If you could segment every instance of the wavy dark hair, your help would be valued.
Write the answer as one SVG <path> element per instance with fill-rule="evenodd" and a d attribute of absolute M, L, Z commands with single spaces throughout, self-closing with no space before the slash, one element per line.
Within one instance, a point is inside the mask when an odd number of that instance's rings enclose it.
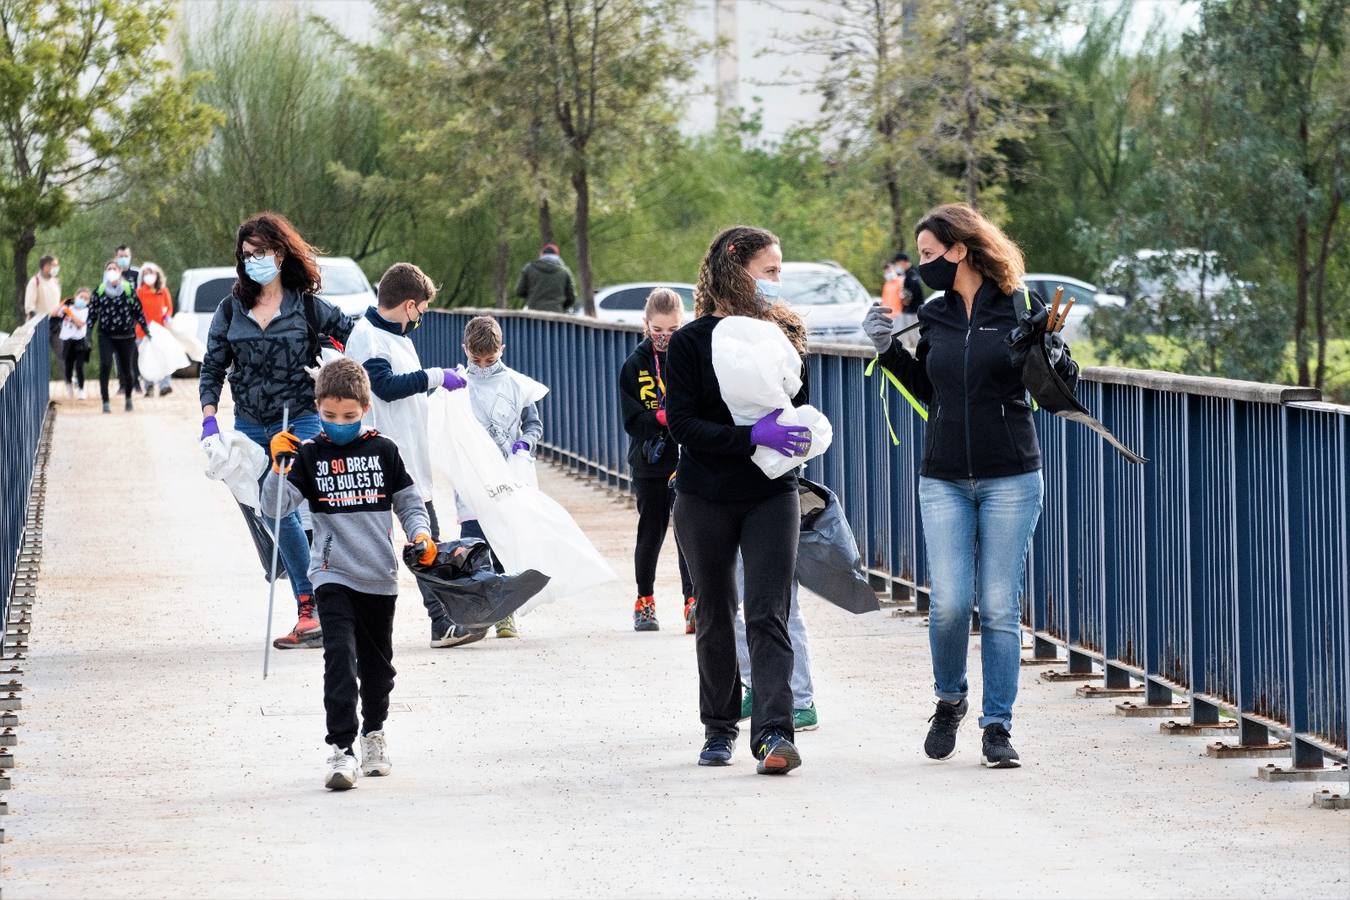
<path fill-rule="evenodd" d="M 779 327 L 798 352 L 805 355 L 807 347 L 807 330 L 801 318 L 781 302 L 766 307 L 759 296 L 755 282 L 746 268 L 750 260 L 764 248 L 781 244 L 777 236 L 767 230 L 751 226 L 733 226 L 722 231 L 713 240 L 702 262 L 695 290 L 695 315 L 700 316 L 716 313 L 728 316 L 744 316 L 773 322 Z"/>
<path fill-rule="evenodd" d="M 305 241 L 286 217 L 276 212 L 261 212 L 250 217 L 239 226 L 236 237 L 236 266 L 237 280 L 232 290 L 247 310 L 255 305 L 263 287 L 248 277 L 244 266 L 243 243 L 248 240 L 281 256 L 280 277 L 282 286 L 298 292 L 316 294 L 321 290 L 321 275 L 317 262 L 320 251 Z"/>
<path fill-rule="evenodd" d="M 968 263 L 979 274 L 994 281 L 1003 293 L 1010 295 L 1017 291 L 1025 273 L 1025 263 L 1021 249 L 1004 232 L 974 209 L 962 202 L 939 206 L 929 211 L 915 227 L 915 237 L 927 229 L 946 249 L 959 242 L 965 244 L 969 252 Z"/>

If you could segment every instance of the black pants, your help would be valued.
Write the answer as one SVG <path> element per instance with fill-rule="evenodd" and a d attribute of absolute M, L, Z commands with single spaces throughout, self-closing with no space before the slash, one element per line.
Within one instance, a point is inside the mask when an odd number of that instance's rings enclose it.
<path fill-rule="evenodd" d="M 442 637 L 451 624 L 446 614 L 443 604 L 419 584 L 419 588 L 426 611 L 432 625 L 432 640 Z M 440 541 L 439 522 L 434 506 L 431 501 L 426 501 L 425 505 L 430 521 L 431 536 L 435 541 Z"/>
<path fill-rule="evenodd" d="M 127 398 L 131 398 L 134 382 L 136 348 L 134 336 L 119 337 L 104 335 L 100 330 L 99 341 L 99 371 L 101 395 L 103 402 L 110 402 L 109 381 L 114 355 L 116 358 L 120 390 Z"/>
<path fill-rule="evenodd" d="M 397 595 L 366 594 L 341 585 L 329 583 L 318 587 L 315 593 L 322 629 L 324 656 L 324 702 L 327 726 L 327 743 L 344 749 L 352 746 L 358 733 L 357 700 L 361 703 L 361 734 L 382 730 L 389 708 L 389 700 L 396 673 L 392 663 L 392 629 Z"/>
<path fill-rule="evenodd" d="M 85 385 L 85 367 L 90 352 L 84 348 L 84 339 L 68 339 L 62 341 L 62 354 L 64 361 L 64 375 L 66 384 L 76 383 L 82 390 Z"/>
<path fill-rule="evenodd" d="M 633 478 L 633 487 L 639 515 L 634 558 L 635 574 L 638 597 L 653 596 L 655 576 L 660 554 L 669 526 L 675 495 L 666 476 L 651 478 Z M 684 598 L 696 596 L 686 560 L 677 536 L 677 554 Z"/>
<path fill-rule="evenodd" d="M 799 536 L 800 504 L 795 490 L 756 501 L 716 503 L 685 492 L 677 496 L 674 513 L 676 528 L 698 591 L 698 626 L 696 635 L 700 713 L 706 736 L 737 736 L 741 699 L 741 683 L 736 654 L 734 622 L 737 603 L 736 554 L 740 550 L 745 566 L 745 618 L 753 674 L 752 745 L 755 749 L 772 733 L 793 737 L 791 675 L 794 659 L 787 627 Z"/>

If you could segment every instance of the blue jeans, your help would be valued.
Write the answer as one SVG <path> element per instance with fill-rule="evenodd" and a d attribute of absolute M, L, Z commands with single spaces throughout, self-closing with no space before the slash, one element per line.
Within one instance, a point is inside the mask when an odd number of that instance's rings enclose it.
<path fill-rule="evenodd" d="M 298 601 L 302 595 L 312 595 L 312 586 L 308 576 L 310 561 L 310 547 L 298 513 L 293 512 L 281 519 L 279 540 L 273 532 L 274 516 L 266 510 L 262 517 L 268 530 L 277 541 L 279 554 L 286 567 L 293 593 Z M 234 423 L 235 429 L 269 452 L 270 439 L 282 430 L 281 423 L 277 422 L 265 426 L 237 417 Z M 316 438 L 322 428 L 317 413 L 309 413 L 290 420 L 288 429 L 302 440 Z"/>
<path fill-rule="evenodd" d="M 794 577 L 791 586 L 790 604 L 787 621 L 788 634 L 793 652 L 793 665 L 790 680 L 794 709 L 809 709 L 813 705 L 814 693 L 811 669 L 809 636 L 800 609 L 798 594 L 798 583 Z M 739 595 L 735 623 L 738 664 L 743 685 L 749 687 L 752 683 L 752 666 L 743 609 L 744 581 L 745 576 L 743 559 L 737 554 L 736 578 Z"/>
<path fill-rule="evenodd" d="M 979 603 L 983 684 L 983 714 L 979 720 L 980 728 L 997 723 L 1011 731 L 1012 708 L 1017 694 L 1021 650 L 1020 605 L 1027 555 L 1042 505 L 1043 483 L 1040 471 L 1009 477 L 953 481 L 920 477 L 919 497 L 931 577 L 930 646 L 937 698 L 959 703 L 967 694 L 967 651 L 972 609 Z"/>

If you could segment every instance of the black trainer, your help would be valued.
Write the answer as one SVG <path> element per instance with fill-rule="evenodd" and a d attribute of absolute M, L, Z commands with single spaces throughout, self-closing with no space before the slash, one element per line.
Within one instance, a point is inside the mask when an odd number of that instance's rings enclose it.
<path fill-rule="evenodd" d="M 937 760 L 948 760 L 955 754 L 957 733 L 970 706 L 965 698 L 958 703 L 953 703 L 941 700 L 937 701 L 935 712 L 928 720 L 931 724 L 924 746 L 925 753 L 930 758 Z"/>
<path fill-rule="evenodd" d="M 703 766 L 727 766 L 732 765 L 735 739 L 724 735 L 715 735 L 707 738 L 700 754 L 698 765 Z"/>
<path fill-rule="evenodd" d="M 1010 734 L 1001 724 L 995 723 L 986 727 L 983 732 L 982 755 L 981 762 L 983 766 L 993 768 L 1009 768 L 1020 767 L 1019 756 L 1010 743 Z"/>

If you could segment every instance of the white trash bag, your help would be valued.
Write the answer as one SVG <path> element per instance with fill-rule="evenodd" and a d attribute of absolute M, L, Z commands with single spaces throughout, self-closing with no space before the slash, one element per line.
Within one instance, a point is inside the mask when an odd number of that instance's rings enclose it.
<path fill-rule="evenodd" d="M 533 569 L 551 577 L 549 586 L 519 610 L 522 614 L 545 602 L 578 595 L 619 580 L 617 575 L 563 507 L 526 481 L 517 468 L 513 469 L 471 410 L 468 390 L 450 392 L 436 391 L 429 399 L 429 428 L 435 480 L 449 484 L 474 514 L 495 553 L 509 573 Z"/>
<path fill-rule="evenodd" d="M 142 340 L 138 348 L 138 363 L 141 377 L 147 381 L 156 383 L 189 365 L 190 361 L 182 346 L 174 335 L 159 322 L 150 322 L 148 332 L 152 340 Z"/>
<path fill-rule="evenodd" d="M 177 340 L 190 360 L 198 363 L 203 360 L 205 353 L 205 346 L 198 337 L 191 316 L 175 316 L 170 319 L 169 330 Z"/>
<path fill-rule="evenodd" d="M 712 361 L 723 399 L 737 425 L 752 425 L 775 410 L 783 410 L 777 420 L 782 425 L 805 425 L 811 432 L 811 447 L 804 457 L 786 457 L 771 448 L 756 447 L 751 459 L 769 478 L 778 478 L 827 451 L 832 441 L 832 425 L 821 412 L 810 405 L 794 408 L 791 401 L 801 389 L 801 358 L 778 326 L 771 322 L 747 317 L 726 317 L 714 329 L 712 339 Z"/>
<path fill-rule="evenodd" d="M 238 502 L 260 512 L 260 490 L 259 481 L 269 464 L 268 452 L 237 430 L 224 430 L 203 440 L 201 445 L 207 456 L 206 475 L 210 479 L 224 482 Z"/>
<path fill-rule="evenodd" d="M 534 457 L 529 454 L 521 452 L 512 454 L 507 461 L 508 469 L 517 480 L 531 488 L 538 489 L 538 480 L 536 466 Z"/>

